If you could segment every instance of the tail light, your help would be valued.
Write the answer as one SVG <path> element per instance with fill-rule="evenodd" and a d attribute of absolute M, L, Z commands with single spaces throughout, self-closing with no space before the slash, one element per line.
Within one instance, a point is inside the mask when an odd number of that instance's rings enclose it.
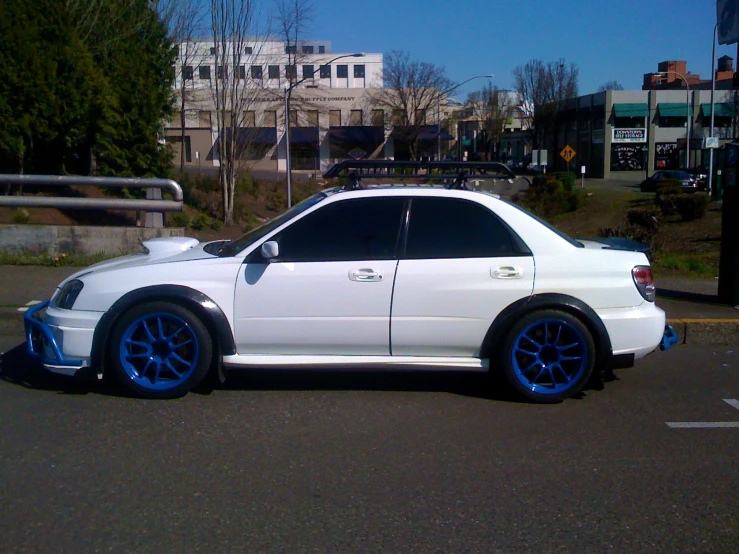
<path fill-rule="evenodd" d="M 651 267 L 647 266 L 637 266 L 632 269 L 632 276 L 637 288 L 644 299 L 650 302 L 655 302 L 656 290 Z"/>

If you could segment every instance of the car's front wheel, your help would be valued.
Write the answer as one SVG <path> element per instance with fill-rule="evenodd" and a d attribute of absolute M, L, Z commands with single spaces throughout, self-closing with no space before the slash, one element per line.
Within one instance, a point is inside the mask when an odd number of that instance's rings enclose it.
<path fill-rule="evenodd" d="M 508 381 L 516 391 L 529 400 L 542 403 L 558 402 L 570 397 L 580 391 L 592 374 L 595 358 L 595 348 L 593 339 L 588 329 L 579 319 L 568 313 L 557 310 L 541 310 L 526 315 L 514 324 L 508 334 L 504 343 L 502 365 Z"/>
<path fill-rule="evenodd" d="M 150 302 L 133 308 L 122 315 L 114 330 L 109 348 L 112 364 L 117 377 L 125 386 L 138 395 L 148 398 L 174 398 L 182 396 L 202 381 L 210 367 L 212 355 L 212 341 L 207 329 L 199 318 L 184 307 L 167 302 Z"/>

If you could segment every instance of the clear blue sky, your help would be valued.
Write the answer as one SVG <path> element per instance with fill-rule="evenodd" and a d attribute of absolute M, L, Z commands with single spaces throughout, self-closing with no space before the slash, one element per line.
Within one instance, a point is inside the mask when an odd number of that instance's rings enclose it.
<path fill-rule="evenodd" d="M 580 94 L 594 93 L 606 81 L 617 80 L 626 90 L 641 89 L 643 74 L 656 71 L 658 61 L 686 60 L 688 71 L 710 79 L 712 34 L 716 19 L 716 0 L 571 0 L 564 2 L 549 2 L 541 0 L 395 0 L 391 1 L 314 0 L 315 16 L 306 38 L 331 40 L 333 52 L 358 52 L 388 53 L 393 50 L 407 50 L 413 58 L 443 66 L 452 80 L 459 82 L 478 74 L 495 74 L 492 84 L 502 88 L 513 89 L 512 69 L 535 58 L 548 62 L 563 58 L 579 67 Z M 727 54 L 736 60 L 736 45 L 716 47 L 717 58 Z M 483 81 L 479 80 L 461 88 L 458 97 L 481 86 Z"/>

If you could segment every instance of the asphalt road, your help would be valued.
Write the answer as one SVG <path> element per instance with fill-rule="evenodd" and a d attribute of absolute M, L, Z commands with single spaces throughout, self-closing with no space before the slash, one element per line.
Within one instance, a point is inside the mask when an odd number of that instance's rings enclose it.
<path fill-rule="evenodd" d="M 723 399 L 739 399 L 739 350 L 682 346 L 649 357 L 602 389 L 551 407 L 517 403 L 498 383 L 478 374 L 430 373 L 425 374 L 252 372 L 235 375 L 225 387 L 172 401 L 147 401 L 130 398 L 113 386 L 55 378 L 34 367 L 17 347 L 0 359 L 0 552 L 638 552 L 739 552 L 739 428 L 670 428 L 666 422 L 739 422 L 739 411 Z"/>

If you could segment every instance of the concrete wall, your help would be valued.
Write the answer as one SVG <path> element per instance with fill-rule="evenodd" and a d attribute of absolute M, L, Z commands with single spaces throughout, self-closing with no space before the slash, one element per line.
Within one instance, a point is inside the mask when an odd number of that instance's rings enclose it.
<path fill-rule="evenodd" d="M 8 250 L 16 252 L 60 254 L 58 253 L 95 254 L 103 252 L 111 254 L 120 254 L 141 252 L 140 241 L 158 237 L 184 236 L 183 228 L 162 228 L 158 229 L 138 227 L 106 227 L 35 225 L 0 225 L 0 250 Z"/>

